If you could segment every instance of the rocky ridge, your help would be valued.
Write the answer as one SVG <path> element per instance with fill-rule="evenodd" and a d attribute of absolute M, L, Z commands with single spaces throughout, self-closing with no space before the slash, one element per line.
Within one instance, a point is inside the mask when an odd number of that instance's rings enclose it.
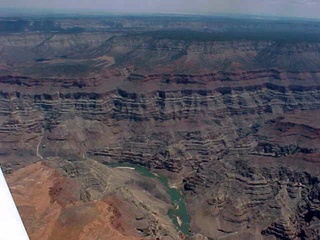
<path fill-rule="evenodd" d="M 317 127 L 287 121 L 285 117 L 303 112 L 313 114 L 319 107 L 319 86 L 305 78 L 306 84 L 298 76 L 306 73 L 287 73 L 272 70 L 240 73 L 215 73 L 202 76 L 147 76 L 138 78 L 134 75 L 123 79 L 122 86 L 104 93 L 98 91 L 86 92 L 86 88 L 100 88 L 99 84 L 93 86 L 90 79 L 80 81 L 76 80 L 60 81 L 44 81 L 50 91 L 43 93 L 41 80 L 35 81 L 29 78 L 19 79 L 12 77 L 1 80 L 1 85 L 10 89 L 12 85 L 17 85 L 12 93 L 2 90 L 2 114 L 5 118 L 0 130 L 4 140 L 10 136 L 13 140 L 6 142 L 2 140 L 4 154 L 12 154 L 12 146 L 20 146 L 13 158 L 19 157 L 19 152 L 28 150 L 33 159 L 39 157 L 46 159 L 53 156 L 71 160 L 94 158 L 103 162 L 127 162 L 144 165 L 154 169 L 167 169 L 169 175 L 184 188 L 188 201 L 198 203 L 196 208 L 190 208 L 191 215 L 195 216 L 192 227 L 206 236 L 231 236 L 236 232 L 240 232 L 240 237 L 257 230 L 257 226 L 265 226 L 261 230 L 262 236 L 271 235 L 291 238 L 303 234 L 315 234 L 311 227 L 300 225 L 307 216 L 314 214 L 312 209 L 317 207 L 317 203 L 311 204 L 309 199 L 317 185 L 317 171 L 310 175 L 310 169 L 304 171 L 300 169 L 290 170 L 292 161 L 306 161 L 305 165 L 318 164 L 319 148 L 319 131 Z M 260 163 L 252 167 L 250 161 L 257 162 L 257 158 L 272 165 L 284 164 L 281 168 L 265 166 Z M 30 134 L 34 134 L 32 146 L 29 141 L 24 141 L 23 136 L 31 138 Z M 204 202 L 197 197 L 206 195 Z M 202 225 L 205 218 L 210 226 Z M 232 195 L 240 200 L 234 203 Z M 25 92 L 17 91 L 21 87 Z M 134 83 L 137 90 L 131 87 Z M 273 216 L 281 216 L 278 220 Z M 227 76 L 225 81 L 221 76 Z"/>
<path fill-rule="evenodd" d="M 107 196 L 130 202 L 131 206 L 137 206 L 137 201 L 132 203 L 128 200 L 137 196 L 146 207 L 137 207 L 135 211 L 144 211 L 144 228 L 138 227 L 140 217 L 136 216 L 128 228 L 138 231 L 137 237 L 147 237 L 175 239 L 182 238 L 167 217 L 165 209 L 170 208 L 163 190 L 149 198 L 136 189 L 138 185 L 148 192 L 152 189 L 139 182 L 137 176 L 127 179 L 124 174 L 115 177 L 110 170 L 100 163 L 123 162 L 142 165 L 169 178 L 169 183 L 181 189 L 185 196 L 191 220 L 192 239 L 316 239 L 319 234 L 319 122 L 320 92 L 319 75 L 319 44 L 315 42 L 281 42 L 273 40 L 237 40 L 227 41 L 179 40 L 152 34 L 142 35 L 141 31 L 125 34 L 115 26 L 112 33 L 56 33 L 32 50 L 35 56 L 18 61 L 16 51 L 30 52 L 31 38 L 45 35 L 29 32 L 27 41 L 20 44 L 12 40 L 26 37 L 9 35 L 1 36 L 8 41 L 2 41 L 3 71 L 0 77 L 0 163 L 8 174 L 37 161 L 43 161 L 51 167 L 60 171 L 66 176 L 80 182 L 81 204 L 99 204 Z M 151 199 L 158 199 L 158 218 L 153 215 L 149 206 Z M 90 67 L 77 76 L 72 73 L 82 64 Z M 126 192 L 116 187 L 129 182 L 134 186 Z M 112 190 L 106 190 L 112 176 L 117 180 Z M 33 72 L 25 71 L 31 67 L 37 70 Z M 71 67 L 61 73 L 66 64 Z M 39 71 L 42 67 L 49 71 Z M 66 44 L 59 43 L 64 39 Z"/>

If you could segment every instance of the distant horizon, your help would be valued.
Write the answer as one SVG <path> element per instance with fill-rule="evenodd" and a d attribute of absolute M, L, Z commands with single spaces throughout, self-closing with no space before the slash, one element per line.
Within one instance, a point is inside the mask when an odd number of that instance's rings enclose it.
<path fill-rule="evenodd" d="M 236 17 L 245 18 L 251 18 L 271 20 L 287 20 L 285 19 L 309 20 L 320 21 L 320 17 L 318 18 L 307 17 L 295 16 L 283 16 L 268 14 L 241 13 L 230 13 L 216 12 L 210 13 L 202 12 L 204 13 L 198 12 L 194 13 L 190 12 L 130 12 L 112 11 L 93 9 L 69 9 L 47 8 L 30 8 L 8 7 L 0 7 L 0 18 L 4 14 L 10 15 L 12 17 L 19 17 L 14 15 L 23 13 L 25 16 L 31 16 L 35 15 L 40 16 L 49 14 L 56 15 L 65 14 L 87 16 L 89 17 L 92 16 L 111 15 L 116 16 L 167 16 L 165 15 L 174 16 L 182 16 L 217 17 L 227 17 L 238 18 Z"/>
<path fill-rule="evenodd" d="M 0 8 L 5 9 L 27 9 L 31 11 L 70 12 L 74 13 L 87 12 L 100 12 L 112 14 L 163 14 L 216 15 L 245 15 L 266 16 L 284 18 L 296 18 L 319 19 L 320 5 L 320 0 L 232 0 L 200 0 L 196 1 L 192 0 L 129 0 L 131 1 L 121 0 L 114 1 L 108 0 L 72 0 L 68 1 L 60 0 L 48 1 L 50 0 L 3 0 L 0 4 Z"/>

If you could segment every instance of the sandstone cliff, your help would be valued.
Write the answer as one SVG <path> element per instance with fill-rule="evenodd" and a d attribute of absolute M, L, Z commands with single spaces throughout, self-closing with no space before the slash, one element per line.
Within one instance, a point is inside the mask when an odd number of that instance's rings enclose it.
<path fill-rule="evenodd" d="M 101 224 L 106 224 L 108 233 L 123 239 L 137 239 L 141 237 L 176 239 L 184 238 L 174 227 L 165 212 L 171 207 L 164 189 L 148 194 L 153 187 L 142 188 L 147 180 L 138 183 L 138 176 L 111 170 L 100 163 L 124 162 L 143 165 L 168 177 L 170 183 L 184 192 L 191 221 L 191 230 L 193 239 L 317 239 L 319 235 L 319 215 L 320 207 L 319 184 L 320 108 L 320 41 L 280 41 L 274 38 L 217 40 L 173 39 L 165 34 L 155 35 L 155 25 L 148 33 L 136 29 L 126 32 L 117 25 L 111 25 L 112 32 L 50 33 L 5 34 L 1 36 L 0 117 L 0 162 L 8 174 L 12 173 L 10 183 L 15 187 L 34 167 L 35 177 L 49 183 L 39 190 L 44 197 L 43 208 L 37 215 L 48 209 L 53 216 L 49 233 L 35 231 L 34 236 L 52 236 L 46 239 L 57 239 L 62 219 L 75 218 L 75 213 L 93 216 L 86 222 L 78 222 L 69 229 L 94 229 Z M 115 203 L 128 202 L 133 215 L 119 220 L 124 226 L 119 229 L 93 215 L 102 208 L 111 210 L 101 213 L 109 219 L 117 219 L 117 211 L 111 213 Z M 36 201 L 30 191 L 30 200 L 25 204 L 20 191 L 14 190 L 32 231 L 34 224 L 43 224 L 29 219 Z M 44 176 L 43 171 L 60 171 L 55 180 Z M 65 196 L 63 189 L 74 188 L 73 196 Z M 70 24 L 71 20 L 61 21 L 60 26 Z M 45 163 L 28 166 L 37 160 Z M 82 232 L 81 238 L 86 239 L 88 232 Z M 135 215 L 139 211 L 143 212 L 143 217 Z M 129 189 L 121 188 L 129 183 Z M 137 23 L 132 21 L 129 29 Z M 69 236 L 75 240 L 79 235 Z"/>

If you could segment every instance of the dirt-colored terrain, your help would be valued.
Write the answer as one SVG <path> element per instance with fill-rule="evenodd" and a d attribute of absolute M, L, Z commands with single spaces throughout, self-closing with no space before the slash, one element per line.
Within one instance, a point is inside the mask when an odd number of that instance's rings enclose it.
<path fill-rule="evenodd" d="M 131 171 L 109 169 L 101 164 L 100 169 L 106 168 L 104 173 L 112 183 L 106 182 L 108 185 L 102 192 L 95 189 L 94 180 L 90 180 L 90 176 L 79 178 L 70 178 L 58 170 L 44 162 L 38 162 L 18 170 L 9 176 L 7 180 L 29 235 L 31 239 L 46 239 L 50 240 L 63 239 L 77 240 L 79 239 L 88 240 L 95 239 L 136 240 L 145 239 L 140 235 L 145 231 L 152 231 L 148 235 L 156 234 L 159 230 L 169 236 L 162 239 L 180 239 L 179 235 L 170 237 L 171 233 L 165 229 L 170 228 L 174 235 L 174 229 L 162 208 L 160 201 L 150 196 L 146 196 L 143 190 L 134 185 L 134 179 L 139 179 L 141 185 L 144 180 Z M 150 200 L 154 202 L 147 207 L 150 209 L 143 209 L 143 203 L 150 203 Z M 93 172 L 98 163 L 91 162 Z M 149 236 L 147 239 L 157 239 L 157 235 L 154 235 L 154 238 Z M 162 226 L 162 230 L 156 229 L 160 227 Z M 81 168 L 84 172 L 86 167 Z M 127 180 L 131 182 L 128 186 Z M 159 193 L 164 190 L 159 189 Z M 135 229 L 140 229 L 140 233 Z M 150 210 L 153 214 L 149 215 Z M 115 185 L 117 189 L 114 191 Z M 155 188 L 154 192 L 158 192 Z"/>
<path fill-rule="evenodd" d="M 58 171 L 42 163 L 36 163 L 17 171 L 13 174 L 9 176 L 8 181 L 11 187 L 12 192 L 23 219 L 29 235 L 31 239 L 68 239 L 72 240 L 87 239 L 116 239 L 133 240 L 142 238 L 135 237 L 131 234 L 125 235 L 127 225 L 123 226 L 119 221 L 121 214 L 117 208 L 121 208 L 121 202 L 113 198 L 87 202 L 82 202 L 79 198 L 81 190 L 79 185 L 75 179 L 69 179 L 58 173 Z"/>
<path fill-rule="evenodd" d="M 121 17 L 101 18 L 62 18 L 39 24 L 42 20 L 27 19 L 25 25 L 17 25 L 0 20 L 6 27 L 0 37 L 0 163 L 6 173 L 15 198 L 32 239 L 185 239 L 315 239 L 319 239 L 320 233 L 320 42 L 320 23 L 303 21 L 281 21 L 176 17 L 169 20 L 164 17 Z M 110 168 L 103 164 L 119 162 L 142 165 L 167 177 L 170 185 L 178 187 L 184 193 L 191 222 L 191 236 L 185 236 L 176 229 L 166 212 L 173 207 L 166 191 L 157 180 L 144 177 L 131 170 Z"/>

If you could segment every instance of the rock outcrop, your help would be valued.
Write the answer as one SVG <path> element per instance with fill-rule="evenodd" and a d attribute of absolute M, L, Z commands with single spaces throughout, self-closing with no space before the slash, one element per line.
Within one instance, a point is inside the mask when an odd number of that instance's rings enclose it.
<path fill-rule="evenodd" d="M 92 215 L 101 209 L 118 209 L 114 203 L 124 205 L 135 214 L 141 210 L 143 216 L 133 215 L 120 219 L 117 210 L 101 211 L 114 224 L 101 222 L 98 217 L 70 226 L 70 229 L 89 229 L 80 236 L 85 240 L 92 225 L 106 224 L 112 236 L 131 236 L 167 239 L 183 239 L 165 213 L 171 206 L 163 189 L 152 192 L 151 187 L 141 190 L 145 183 L 138 183 L 139 177 L 112 171 L 100 163 L 122 162 L 142 165 L 169 178 L 169 183 L 184 191 L 191 222 L 192 239 L 315 239 L 319 236 L 320 206 L 319 189 L 320 119 L 320 42 L 315 39 L 281 41 L 265 35 L 252 38 L 251 33 L 243 39 L 201 39 L 188 33 L 182 40 L 158 29 L 162 22 L 138 30 L 134 28 L 140 20 L 135 19 L 123 30 L 119 24 L 109 24 L 111 31 L 99 32 L 97 24 L 94 32 L 67 33 L 63 31 L 47 34 L 34 32 L 29 29 L 27 36 L 20 34 L 1 36 L 2 52 L 0 84 L 0 164 L 10 176 L 12 186 L 22 180 L 23 170 L 35 167 L 39 171 L 62 171 L 68 180 L 46 178 L 50 183 L 41 190 L 46 200 L 44 209 L 50 209 L 56 218 L 51 218 L 50 236 L 61 237 L 72 232 L 58 232 L 62 220 L 76 217 L 76 212 Z M 31 191 L 30 202 L 25 205 L 21 199 L 22 209 L 31 226 L 42 223 L 28 219 L 34 204 Z M 78 24 L 69 19 L 54 25 L 60 27 Z M 19 60 L 17 51 L 35 54 Z M 200 24 L 197 20 L 194 24 L 186 23 L 189 30 Z M 39 164 L 27 166 L 36 161 L 44 161 L 48 166 Z M 76 192 L 69 193 L 62 190 L 70 188 Z M 70 239 L 79 239 L 79 235 L 70 235 Z M 118 186 L 129 185 L 129 190 Z M 101 229 L 97 229 L 97 234 L 104 234 Z M 20 193 L 16 192 L 17 198 L 22 199 Z M 171 23 L 164 30 L 173 28 Z"/>
<path fill-rule="evenodd" d="M 166 211 L 170 202 L 167 198 L 165 190 L 160 187 L 153 189 L 154 196 L 148 195 L 141 186 L 147 184 L 157 184 L 140 176 L 131 170 L 111 169 L 91 160 L 82 164 L 73 164 L 57 159 L 46 162 L 32 164 L 15 172 L 8 177 L 8 182 L 29 235 L 31 239 L 124 239 L 132 240 L 153 239 L 182 239 L 169 220 Z M 58 171 L 56 164 L 60 166 Z M 160 195 L 164 199 L 159 199 Z"/>

